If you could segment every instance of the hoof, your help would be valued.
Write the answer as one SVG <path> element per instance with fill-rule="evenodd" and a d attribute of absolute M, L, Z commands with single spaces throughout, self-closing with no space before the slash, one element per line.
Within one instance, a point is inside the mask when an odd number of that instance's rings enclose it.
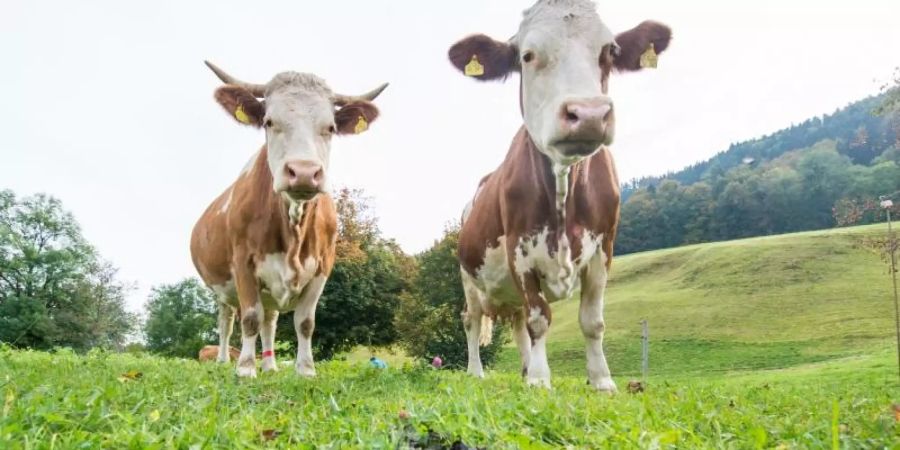
<path fill-rule="evenodd" d="M 611 378 L 603 378 L 595 382 L 588 381 L 588 384 L 598 391 L 607 393 L 612 394 L 618 392 L 615 384 Z"/>
<path fill-rule="evenodd" d="M 550 378 L 537 378 L 527 377 L 527 384 L 530 386 L 534 386 L 549 389 L 551 388 Z"/>
<path fill-rule="evenodd" d="M 237 369 L 237 376 L 244 378 L 254 378 L 258 375 L 255 367 L 245 367 L 239 366 Z"/>
<path fill-rule="evenodd" d="M 314 368 L 301 366 L 296 366 L 295 368 L 297 375 L 308 378 L 312 378 L 316 376 L 316 372 Z"/>
<path fill-rule="evenodd" d="M 278 369 L 277 365 L 275 361 L 271 359 L 264 359 L 262 365 L 262 371 L 265 372 L 273 371 L 277 371 Z"/>

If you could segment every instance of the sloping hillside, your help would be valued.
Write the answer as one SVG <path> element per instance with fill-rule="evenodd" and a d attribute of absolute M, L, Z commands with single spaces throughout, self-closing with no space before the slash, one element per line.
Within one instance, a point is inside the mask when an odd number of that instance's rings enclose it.
<path fill-rule="evenodd" d="M 879 196 L 900 193 L 900 111 L 877 116 L 872 113 L 886 98 L 882 95 L 861 100 L 829 115 L 814 118 L 766 136 L 736 144 L 706 161 L 667 175 L 629 181 L 623 188 L 620 232 L 617 238 L 617 251 L 622 254 L 700 243 L 830 228 L 834 226 L 876 223 L 885 219 L 871 208 Z M 895 212 L 900 215 L 900 203 Z"/>
<path fill-rule="evenodd" d="M 606 300 L 606 351 L 614 375 L 640 374 L 640 320 L 646 318 L 651 326 L 651 373 L 670 375 L 750 369 L 784 368 L 813 362 L 882 351 L 893 343 L 893 309 L 889 271 L 877 252 L 864 245 L 864 239 L 886 234 L 885 224 L 816 232 L 802 233 L 699 245 L 629 255 L 614 259 Z M 584 372 L 584 346 L 578 323 L 578 300 L 556 302 L 549 346 L 551 369 L 558 374 L 578 375 Z M 499 370 L 518 371 L 518 356 L 510 343 L 500 359 Z"/>

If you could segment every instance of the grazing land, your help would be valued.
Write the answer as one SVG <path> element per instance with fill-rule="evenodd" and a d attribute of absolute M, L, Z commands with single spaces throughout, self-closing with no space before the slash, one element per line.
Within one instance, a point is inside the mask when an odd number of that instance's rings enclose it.
<path fill-rule="evenodd" d="M 0 448 L 242 448 L 246 447 L 349 448 L 619 448 L 900 448 L 900 427 L 892 407 L 900 398 L 893 342 L 893 312 L 886 266 L 863 241 L 884 232 L 882 225 L 693 246 L 616 258 L 607 298 L 607 349 L 620 393 L 611 397 L 593 392 L 585 385 L 583 346 L 577 324 L 577 302 L 569 300 L 554 304 L 554 321 L 549 344 L 554 390 L 529 388 L 520 380 L 514 348 L 506 348 L 496 369 L 480 382 L 458 372 L 437 370 L 397 357 L 385 371 L 368 367 L 364 350 L 346 360 L 319 363 L 317 379 L 298 379 L 289 365 L 253 380 L 237 379 L 231 366 L 134 354 L 17 351 L 0 347 Z M 648 318 L 651 329 L 651 374 L 644 393 L 628 394 L 627 381 L 640 376 L 640 319 Z"/>

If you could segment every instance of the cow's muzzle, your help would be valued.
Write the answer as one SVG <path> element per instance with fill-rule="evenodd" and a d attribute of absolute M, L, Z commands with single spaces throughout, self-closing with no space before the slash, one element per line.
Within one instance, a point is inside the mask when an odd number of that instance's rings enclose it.
<path fill-rule="evenodd" d="M 611 101 L 606 97 L 565 101 L 559 111 L 559 136 L 550 144 L 566 156 L 587 156 L 596 151 L 601 145 L 608 144 L 612 137 L 613 114 L 613 106 Z"/>
<path fill-rule="evenodd" d="M 293 161 L 285 164 L 284 172 L 287 182 L 287 188 L 286 193 L 295 200 L 303 201 L 311 199 L 320 192 L 324 184 L 324 169 L 320 164 L 309 161 Z"/>

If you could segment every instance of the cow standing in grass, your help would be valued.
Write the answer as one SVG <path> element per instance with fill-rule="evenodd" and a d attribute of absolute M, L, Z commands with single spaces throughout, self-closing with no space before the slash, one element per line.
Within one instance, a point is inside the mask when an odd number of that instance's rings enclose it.
<path fill-rule="evenodd" d="M 588 384 L 601 391 L 616 390 L 602 348 L 604 328 L 603 299 L 619 214 L 618 182 L 608 145 L 613 141 L 615 109 L 607 88 L 612 71 L 634 71 L 656 64 L 656 55 L 667 48 L 672 34 L 667 26 L 649 21 L 614 36 L 600 19 L 592 2 L 580 0 L 542 0 L 525 12 L 517 34 L 505 43 L 483 35 L 471 35 L 452 46 L 448 53 L 452 64 L 467 75 L 480 80 L 503 79 L 513 72 L 520 72 L 520 106 L 524 121 L 500 167 L 481 181 L 474 198 L 464 212 L 458 251 L 466 299 L 463 321 L 468 341 L 468 373 L 483 377 L 478 345 L 490 341 L 493 317 L 511 317 L 527 383 L 550 387 L 550 375 L 545 342 L 551 322 L 550 300 L 568 298 L 581 283 L 579 321 L 586 343 Z"/>
<path fill-rule="evenodd" d="M 262 370 L 276 370 L 273 345 L 279 311 L 292 311 L 299 345 L 295 366 L 298 375 L 315 376 L 311 345 L 316 305 L 334 264 L 337 232 L 337 216 L 333 201 L 329 194 L 327 173 L 332 136 L 361 133 L 378 117 L 378 109 L 370 102 L 386 88 L 386 84 L 362 96 L 349 96 L 333 93 L 323 80 L 312 74 L 281 72 L 266 84 L 251 84 L 237 80 L 211 64 L 206 63 L 225 84 L 214 93 L 216 101 L 240 123 L 265 130 L 266 144 L 254 155 L 238 177 L 208 208 L 196 224 L 192 234 L 191 251 L 194 264 L 205 283 L 215 291 L 219 304 L 219 362 L 229 362 L 228 344 L 237 310 L 241 319 L 242 347 L 237 366 L 238 376 L 256 377 L 255 353 L 257 336 L 262 335 Z"/>

